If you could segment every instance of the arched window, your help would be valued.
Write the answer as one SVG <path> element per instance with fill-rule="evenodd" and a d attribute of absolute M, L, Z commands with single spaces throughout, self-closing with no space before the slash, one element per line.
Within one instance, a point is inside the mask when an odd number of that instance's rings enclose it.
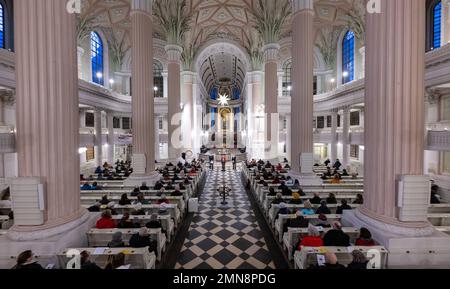
<path fill-rule="evenodd" d="M 104 49 L 103 43 L 98 33 L 93 31 L 92 33 L 91 31 L 91 51 L 92 73 L 92 78 L 93 82 L 102 85 L 104 85 L 104 53 L 103 49 Z"/>
<path fill-rule="evenodd" d="M 155 60 L 153 65 L 154 81 L 154 97 L 158 97 L 159 98 L 164 97 L 164 79 L 162 74 L 163 72 L 163 66 L 159 61 Z"/>
<path fill-rule="evenodd" d="M 292 61 L 289 61 L 285 63 L 283 67 L 283 96 L 291 96 L 292 84 Z"/>
<path fill-rule="evenodd" d="M 440 1 L 436 3 L 432 9 L 432 48 L 437 48 L 441 47 L 441 33 L 442 13 L 442 2 Z"/>
<path fill-rule="evenodd" d="M 0 48 L 3 49 L 5 48 L 5 12 L 4 7 L 2 3 L 0 3 Z"/>
<path fill-rule="evenodd" d="M 211 91 L 210 96 L 212 101 L 213 100 L 217 100 L 218 96 L 218 90 L 217 88 L 213 88 Z"/>
<path fill-rule="evenodd" d="M 241 93 L 240 92 L 239 88 L 235 87 L 234 87 L 232 91 L 232 99 L 235 100 L 239 100 L 240 98 Z"/>
<path fill-rule="evenodd" d="M 345 84 L 354 80 L 354 70 L 355 42 L 355 36 L 353 32 L 354 31 L 348 31 L 345 35 L 343 40 L 342 47 L 342 83 Z"/>

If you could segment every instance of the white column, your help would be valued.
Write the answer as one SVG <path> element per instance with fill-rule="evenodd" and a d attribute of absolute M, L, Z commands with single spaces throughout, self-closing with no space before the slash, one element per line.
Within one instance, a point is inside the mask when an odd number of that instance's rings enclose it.
<path fill-rule="evenodd" d="M 168 98 L 168 71 L 164 71 L 162 72 L 163 80 L 163 96 L 164 98 Z"/>
<path fill-rule="evenodd" d="M 343 133 L 342 146 L 342 150 L 343 158 L 341 163 L 342 163 L 344 168 L 348 167 L 350 164 L 350 152 L 349 154 L 350 148 L 350 107 L 344 107 L 343 112 L 342 119 Z"/>
<path fill-rule="evenodd" d="M 361 68 L 362 66 L 361 74 L 360 74 L 362 79 L 363 78 L 365 77 L 365 46 L 364 46 L 359 49 L 359 52 L 361 56 L 361 65 L 362 63 Z"/>
<path fill-rule="evenodd" d="M 83 54 L 84 56 L 85 50 L 81 47 L 77 47 L 77 59 L 78 73 L 78 77 L 79 79 L 83 79 L 82 66 L 83 58 Z"/>
<path fill-rule="evenodd" d="M 96 108 L 95 113 L 95 140 L 94 142 L 97 149 L 95 154 L 96 164 L 98 166 L 102 166 L 103 164 L 103 153 L 102 132 L 102 111 Z"/>
<path fill-rule="evenodd" d="M 112 111 L 108 111 L 107 114 L 107 127 L 108 131 L 107 140 L 108 147 L 107 156 L 107 160 L 110 165 L 114 164 L 115 160 L 114 158 L 115 144 L 114 123 L 114 114 Z"/>
<path fill-rule="evenodd" d="M 291 115 L 289 112 L 286 116 L 287 124 L 287 137 L 286 142 L 287 148 L 286 146 L 287 152 L 287 158 L 290 162 L 292 161 L 291 157 L 291 145 L 292 147 L 291 141 L 292 139 L 291 134 L 292 126 L 291 119 Z"/>
<path fill-rule="evenodd" d="M 159 121 L 161 117 L 162 116 L 156 115 L 155 118 L 155 154 L 155 158 L 157 161 L 160 160 L 161 156 L 160 155 L 160 136 Z"/>
<path fill-rule="evenodd" d="M 338 114 L 337 110 L 332 110 L 331 115 L 332 119 L 331 136 L 331 150 L 330 159 L 333 163 L 337 158 L 337 144 L 338 140 L 337 133 L 337 122 Z"/>
<path fill-rule="evenodd" d="M 279 70 L 277 74 L 278 76 L 278 96 L 279 98 L 283 96 L 283 80 L 284 72 L 281 70 Z"/>

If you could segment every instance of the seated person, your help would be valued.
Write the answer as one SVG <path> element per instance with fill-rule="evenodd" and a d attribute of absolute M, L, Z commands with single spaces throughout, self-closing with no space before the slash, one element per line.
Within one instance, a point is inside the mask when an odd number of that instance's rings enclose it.
<path fill-rule="evenodd" d="M 86 209 L 90 212 L 99 212 L 101 211 L 101 207 L 102 205 L 98 202 L 88 208 Z"/>
<path fill-rule="evenodd" d="M 104 174 L 99 174 L 97 178 L 97 180 L 105 180 L 104 176 L 102 175 Z"/>
<path fill-rule="evenodd" d="M 334 193 L 330 193 L 327 199 L 326 200 L 327 204 L 337 204 L 337 200 L 336 197 Z"/>
<path fill-rule="evenodd" d="M 333 225 L 333 229 L 330 230 L 325 234 L 324 239 L 324 246 L 348 247 L 350 246 L 350 237 L 342 231 L 342 227 L 340 223 L 340 222 L 334 222 Z"/>
<path fill-rule="evenodd" d="M 296 250 L 300 252 L 302 247 L 322 247 L 323 245 L 323 240 L 322 240 L 320 232 L 318 231 L 316 227 L 310 224 L 308 227 L 308 236 L 305 237 L 301 239 L 301 240 L 297 246 Z"/>
<path fill-rule="evenodd" d="M 140 229 L 138 233 L 135 234 L 131 237 L 129 242 L 131 247 L 134 248 L 144 248 L 150 246 L 150 241 L 151 243 L 150 237 L 150 233 L 148 228 L 146 227 L 144 227 Z"/>
<path fill-rule="evenodd" d="M 9 187 L 2 191 L 0 201 L 0 208 L 11 208 L 12 205 L 10 193 L 10 189 Z"/>
<path fill-rule="evenodd" d="M 275 196 L 278 194 L 274 191 L 276 190 L 272 187 L 271 188 L 270 186 L 269 191 L 267 195 L 268 196 Z"/>
<path fill-rule="evenodd" d="M 277 193 L 276 198 L 272 201 L 272 205 L 274 205 L 279 204 L 284 202 L 284 201 L 283 197 L 281 193 Z"/>
<path fill-rule="evenodd" d="M 315 222 L 315 226 L 325 228 L 331 228 L 331 224 L 330 226 L 327 216 L 324 214 L 320 214 L 318 218 L 318 221 Z"/>
<path fill-rule="evenodd" d="M 167 198 L 165 194 L 162 194 L 160 198 L 157 202 L 158 205 L 165 204 L 170 204 L 170 202 Z"/>
<path fill-rule="evenodd" d="M 152 214 L 150 220 L 146 225 L 146 228 L 151 229 L 157 229 L 162 228 L 162 224 L 161 223 L 158 219 L 158 214 Z"/>
<path fill-rule="evenodd" d="M 339 159 L 337 159 L 333 166 L 334 169 L 336 170 L 340 170 L 340 168 L 342 165 Z"/>
<path fill-rule="evenodd" d="M 347 269 L 356 270 L 362 270 L 367 269 L 368 263 L 369 262 L 366 257 L 362 252 L 358 250 L 354 250 L 352 253 L 352 257 L 353 259 L 351 263 L 347 266 Z"/>
<path fill-rule="evenodd" d="M 274 177 L 276 178 L 272 181 L 272 184 L 280 184 L 281 183 L 278 177 Z"/>
<path fill-rule="evenodd" d="M 178 190 L 186 190 L 186 188 L 184 184 L 183 183 L 179 183 L 178 188 Z"/>
<path fill-rule="evenodd" d="M 3 230 L 9 230 L 14 224 L 14 212 L 12 211 L 10 211 L 8 215 L 9 220 L 5 221 L 2 223 L 0 228 Z"/>
<path fill-rule="evenodd" d="M 438 186 L 433 184 L 431 188 L 431 191 L 430 204 L 439 204 L 441 203 L 439 193 L 438 195 L 439 188 Z"/>
<path fill-rule="evenodd" d="M 343 169 L 342 177 L 343 176 L 350 176 L 347 170 L 345 169 Z"/>
<path fill-rule="evenodd" d="M 330 270 L 328 269 L 334 270 L 345 269 L 345 266 L 341 264 L 338 263 L 338 259 L 335 253 L 328 252 L 326 253 L 325 254 L 325 258 L 326 262 L 324 266 L 318 267 L 318 269 L 325 269 Z"/>
<path fill-rule="evenodd" d="M 321 214 L 322 214 L 326 215 L 331 214 L 331 210 L 327 207 L 327 205 L 326 201 L 323 200 L 323 202 L 322 200 L 318 209 L 317 207 L 316 214 L 320 215 Z"/>
<path fill-rule="evenodd" d="M 327 168 L 331 162 L 328 158 L 324 163 L 324 164 Z"/>
<path fill-rule="evenodd" d="M 292 188 L 293 190 L 297 190 L 301 189 L 300 185 L 299 180 L 295 180 L 294 183 L 294 184 Z"/>
<path fill-rule="evenodd" d="M 286 186 L 285 182 L 281 182 L 280 186 L 277 188 L 282 191 L 286 189 L 290 189 Z"/>
<path fill-rule="evenodd" d="M 131 205 L 131 201 L 132 200 L 128 199 L 128 195 L 125 193 L 124 195 L 123 193 L 119 202 L 119 204 L 120 206 L 124 206 Z"/>
<path fill-rule="evenodd" d="M 134 188 L 133 192 L 132 192 L 129 194 L 133 197 L 137 197 L 138 196 L 140 192 L 140 188 L 136 187 L 137 188 Z"/>
<path fill-rule="evenodd" d="M 289 175 L 286 179 L 285 185 L 289 187 L 289 186 L 293 186 L 294 185 L 294 181 Z"/>
<path fill-rule="evenodd" d="M 311 200 L 310 198 L 310 203 L 313 204 L 317 205 L 321 204 L 322 201 L 320 197 L 320 194 L 316 192 L 315 194 L 314 192 L 314 196 Z"/>
<path fill-rule="evenodd" d="M 353 204 L 357 204 L 362 205 L 364 202 L 363 195 L 361 194 L 357 194 L 356 199 L 353 203 Z"/>
<path fill-rule="evenodd" d="M 284 158 L 283 164 L 284 163 L 288 163 L 289 162 L 287 158 Z"/>
<path fill-rule="evenodd" d="M 133 222 L 130 218 L 130 214 L 127 212 L 125 212 L 121 220 L 119 222 L 118 221 L 117 228 L 122 229 L 127 229 L 136 228 L 137 226 L 137 225 L 133 223 Z"/>
<path fill-rule="evenodd" d="M 282 195 L 285 196 L 292 196 L 293 193 L 292 190 L 291 190 L 287 187 L 285 187 L 282 191 Z"/>
<path fill-rule="evenodd" d="M 305 216 L 310 216 L 315 214 L 314 209 L 313 211 L 312 205 L 310 201 L 306 201 L 304 204 L 304 208 L 301 211 L 302 215 Z"/>
<path fill-rule="evenodd" d="M 176 197 L 183 196 L 183 194 L 180 190 L 179 188 L 180 187 L 176 188 L 174 192 L 171 193 L 171 195 L 172 197 Z"/>
<path fill-rule="evenodd" d="M 175 188 L 172 183 L 173 182 L 169 182 L 166 186 L 165 189 L 168 190 L 174 190 Z"/>
<path fill-rule="evenodd" d="M 83 191 L 88 191 L 92 190 L 92 186 L 87 182 L 85 183 L 84 183 L 83 187 L 82 185 L 80 189 Z"/>
<path fill-rule="evenodd" d="M 305 219 L 300 210 L 296 212 L 296 218 L 287 220 L 285 225 L 284 232 L 288 232 L 288 228 L 307 228 L 309 224 L 309 220 Z"/>
<path fill-rule="evenodd" d="M 299 194 L 298 193 L 294 193 L 292 194 L 292 198 L 289 203 L 290 204 L 299 205 L 303 203 Z"/>
<path fill-rule="evenodd" d="M 356 240 L 355 245 L 358 246 L 374 246 L 376 245 L 375 242 L 372 238 L 371 232 L 367 229 L 365 228 L 361 228 L 360 231 L 359 238 Z"/>
<path fill-rule="evenodd" d="M 261 177 L 259 182 L 257 183 L 262 185 L 264 186 L 266 186 L 269 185 L 265 182 L 265 178 L 263 177 Z"/>
<path fill-rule="evenodd" d="M 349 205 L 348 204 L 347 200 L 343 199 L 341 201 L 341 205 L 337 207 L 336 214 L 340 215 L 344 213 L 342 212 L 345 210 L 352 210 L 352 207 Z"/>
<path fill-rule="evenodd" d="M 284 169 L 290 169 L 291 168 L 289 164 L 287 162 L 284 167 Z"/>
<path fill-rule="evenodd" d="M 276 167 L 277 172 L 278 171 L 281 171 L 283 168 L 283 166 L 279 163 Z"/>
<path fill-rule="evenodd" d="M 145 199 L 144 195 L 142 192 L 137 195 L 137 199 L 133 202 L 134 205 L 138 205 L 138 204 L 142 205 L 146 205 L 150 204 L 150 201 Z"/>
<path fill-rule="evenodd" d="M 112 270 L 121 269 L 124 265 L 125 267 L 125 255 L 124 253 L 120 253 L 109 257 L 107 265 L 105 266 L 105 270 Z"/>
<path fill-rule="evenodd" d="M 95 191 L 102 190 L 102 189 L 99 185 L 98 187 L 98 183 L 96 182 L 94 182 L 91 188 L 93 190 L 97 190 Z"/>
<path fill-rule="evenodd" d="M 118 231 L 113 234 L 111 242 L 108 243 L 108 247 L 111 248 L 121 248 L 125 247 L 125 244 L 122 238 L 123 235 L 122 232 Z"/>
<path fill-rule="evenodd" d="M 108 200 L 108 196 L 106 195 L 104 195 L 100 201 L 99 203 L 102 205 L 108 205 L 110 202 L 110 200 Z"/>
<path fill-rule="evenodd" d="M 15 266 L 11 269 L 17 270 L 19 269 L 34 270 L 39 270 L 44 269 L 43 267 L 34 260 L 34 255 L 32 251 L 28 250 L 23 252 L 17 257 L 17 262 Z"/>
<path fill-rule="evenodd" d="M 286 206 L 286 203 L 283 202 L 278 205 L 279 207 L 279 209 L 275 218 L 276 219 L 280 218 L 279 217 L 279 215 L 286 215 L 290 214 L 289 210 Z"/>
<path fill-rule="evenodd" d="M 98 166 L 95 171 L 95 174 L 102 174 L 103 173 L 103 169 L 99 166 Z"/>
<path fill-rule="evenodd" d="M 154 190 L 159 190 L 163 188 L 163 186 L 164 186 L 162 181 L 158 181 L 155 183 Z"/>
<path fill-rule="evenodd" d="M 81 270 L 101 270 L 101 268 L 95 263 L 90 261 L 90 256 L 89 252 L 85 251 L 84 251 L 80 253 L 80 260 Z"/>
<path fill-rule="evenodd" d="M 151 189 L 147 186 L 146 182 L 143 182 L 140 188 L 138 188 L 142 191 L 147 191 Z"/>
<path fill-rule="evenodd" d="M 111 229 L 116 228 L 116 224 L 114 220 L 112 219 L 112 215 L 110 210 L 106 210 L 102 212 L 101 219 L 100 219 L 97 221 L 96 226 L 97 229 Z"/>
<path fill-rule="evenodd" d="M 341 180 L 339 174 L 335 174 L 333 180 L 332 178 L 331 184 L 341 184 Z"/>

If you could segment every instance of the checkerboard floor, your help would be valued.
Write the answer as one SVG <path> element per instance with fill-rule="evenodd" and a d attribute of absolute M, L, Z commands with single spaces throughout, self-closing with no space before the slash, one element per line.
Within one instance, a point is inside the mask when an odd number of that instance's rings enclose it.
<path fill-rule="evenodd" d="M 181 251 L 175 269 L 274 269 L 275 267 L 272 256 L 268 249 L 267 245 L 257 221 L 244 187 L 241 181 L 240 172 L 229 169 L 225 172 L 217 169 L 209 172 L 204 190 L 199 201 L 199 212 L 194 218 L 189 229 L 189 233 Z M 224 184 L 232 189 L 228 201 L 228 207 L 221 207 L 221 198 L 217 189 Z"/>

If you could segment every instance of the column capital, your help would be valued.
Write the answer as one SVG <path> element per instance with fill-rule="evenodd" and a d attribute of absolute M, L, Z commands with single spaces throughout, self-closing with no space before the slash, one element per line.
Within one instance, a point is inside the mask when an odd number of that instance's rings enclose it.
<path fill-rule="evenodd" d="M 164 48 L 168 57 L 169 64 L 170 63 L 175 63 L 180 64 L 181 62 L 181 55 L 183 51 L 183 49 L 181 46 L 177 45 L 169 44 L 171 45 L 166 45 Z"/>
<path fill-rule="evenodd" d="M 331 113 L 333 114 L 331 115 L 337 115 L 339 111 L 339 109 L 337 108 L 333 108 L 335 109 L 331 109 L 330 112 Z"/>
<path fill-rule="evenodd" d="M 248 84 L 258 84 L 262 83 L 264 76 L 264 72 L 260 71 L 252 71 L 247 74 L 248 80 Z"/>
<path fill-rule="evenodd" d="M 184 71 L 180 73 L 184 84 L 194 84 L 196 79 L 196 73 L 195 73 L 191 71 Z"/>
<path fill-rule="evenodd" d="M 314 14 L 314 0 L 291 0 L 293 11 L 294 14 L 300 12 L 308 12 Z"/>
<path fill-rule="evenodd" d="M 263 46 L 264 55 L 264 59 L 265 63 L 270 62 L 278 62 L 279 58 L 280 45 L 277 43 L 271 43 Z"/>
<path fill-rule="evenodd" d="M 152 7 L 153 3 L 153 0 L 132 0 L 131 3 L 131 15 L 133 15 L 135 13 L 143 13 L 149 16 L 152 16 L 153 11 Z"/>
<path fill-rule="evenodd" d="M 349 114 L 350 112 L 351 106 L 342 106 L 340 109 L 342 110 L 344 114 Z"/>

